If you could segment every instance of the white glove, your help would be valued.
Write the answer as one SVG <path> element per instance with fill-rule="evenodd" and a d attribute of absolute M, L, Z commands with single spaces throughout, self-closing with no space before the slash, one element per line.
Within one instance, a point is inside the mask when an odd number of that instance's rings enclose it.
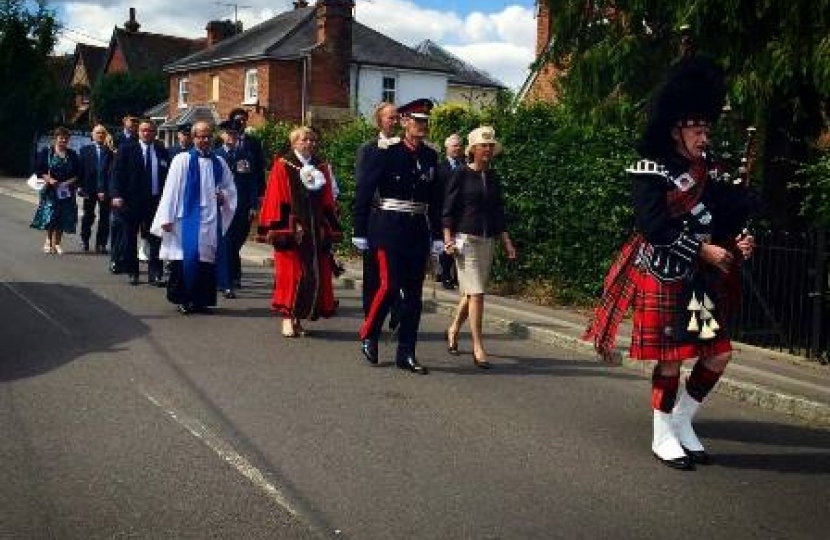
<path fill-rule="evenodd" d="M 443 252 L 444 250 L 444 245 L 443 241 L 439 240 L 433 240 L 431 248 L 431 251 L 432 255 L 437 255 Z"/>
<path fill-rule="evenodd" d="M 358 237 L 353 237 L 352 242 L 356 249 L 360 251 L 364 251 L 368 249 L 368 242 L 366 238 Z"/>

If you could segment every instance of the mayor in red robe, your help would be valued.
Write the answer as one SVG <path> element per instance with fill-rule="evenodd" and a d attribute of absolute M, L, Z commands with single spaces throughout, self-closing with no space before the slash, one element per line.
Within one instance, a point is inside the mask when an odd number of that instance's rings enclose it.
<path fill-rule="evenodd" d="M 276 158 L 270 173 L 260 215 L 259 238 L 274 246 L 274 267 L 275 275 L 272 308 L 283 317 L 282 332 L 285 337 L 294 337 L 306 334 L 300 321 L 333 316 L 337 306 L 333 292 L 330 254 L 333 244 L 342 238 L 341 227 L 337 218 L 330 170 L 327 164 L 312 154 L 314 133 L 308 128 L 299 126 L 290 133 L 291 150 L 286 155 Z"/>

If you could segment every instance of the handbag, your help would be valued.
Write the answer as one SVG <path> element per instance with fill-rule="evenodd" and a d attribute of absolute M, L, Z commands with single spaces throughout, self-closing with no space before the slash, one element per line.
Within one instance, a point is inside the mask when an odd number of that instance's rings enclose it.
<path fill-rule="evenodd" d="M 41 191 L 45 187 L 46 183 L 43 179 L 38 177 L 37 174 L 32 174 L 26 181 L 27 185 L 32 189 L 36 191 Z"/>

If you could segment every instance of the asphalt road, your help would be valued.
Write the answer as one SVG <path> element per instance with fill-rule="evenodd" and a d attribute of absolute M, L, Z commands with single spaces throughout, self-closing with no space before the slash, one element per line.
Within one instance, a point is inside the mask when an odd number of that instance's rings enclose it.
<path fill-rule="evenodd" d="M 311 337 L 283 339 L 269 310 L 270 270 L 246 267 L 246 286 L 236 300 L 222 302 L 212 315 L 181 317 L 160 291 L 145 284 L 130 288 L 125 277 L 108 274 L 104 257 L 73 253 L 78 237 L 66 237 L 63 257 L 41 254 L 42 234 L 28 228 L 32 205 L 0 195 L 0 539 L 291 539 L 327 537 L 356 539 L 751 538 L 826 538 L 830 523 L 830 432 L 800 425 L 788 418 L 716 395 L 702 411 L 698 429 L 717 463 L 689 474 L 664 468 L 650 454 L 649 384 L 642 374 L 603 365 L 574 353 L 489 332 L 487 338 L 496 369 L 486 373 L 473 367 L 468 340 L 461 339 L 463 357 L 448 357 L 443 340 L 444 316 L 425 314 L 418 354 L 433 373 L 425 377 L 408 374 L 388 364 L 393 344 L 382 343 L 383 365 L 371 368 L 359 358 L 355 335 L 361 317 L 356 291 L 339 289 L 340 317 L 311 324 Z"/>

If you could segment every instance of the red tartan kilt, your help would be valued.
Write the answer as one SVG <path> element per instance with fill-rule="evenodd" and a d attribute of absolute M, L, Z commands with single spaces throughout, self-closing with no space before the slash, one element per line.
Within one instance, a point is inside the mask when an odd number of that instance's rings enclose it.
<path fill-rule="evenodd" d="M 729 338 L 719 336 L 710 341 L 693 343 L 681 343 L 674 340 L 666 334 L 666 327 L 673 328 L 675 315 L 683 293 L 684 282 L 662 283 L 650 274 L 638 268 L 632 268 L 631 276 L 634 280 L 636 292 L 633 301 L 633 327 L 630 354 L 632 358 L 643 360 L 672 362 L 701 357 L 710 357 L 733 351 Z"/>

